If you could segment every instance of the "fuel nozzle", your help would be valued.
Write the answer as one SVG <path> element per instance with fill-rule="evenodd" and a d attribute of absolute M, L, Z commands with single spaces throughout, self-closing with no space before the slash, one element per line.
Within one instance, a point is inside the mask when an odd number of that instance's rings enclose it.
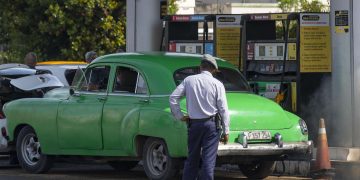
<path fill-rule="evenodd" d="M 287 89 L 287 85 L 283 83 L 281 83 L 279 91 L 276 96 L 275 98 L 275 102 L 279 104 L 282 103 L 285 99 L 285 94 Z"/>

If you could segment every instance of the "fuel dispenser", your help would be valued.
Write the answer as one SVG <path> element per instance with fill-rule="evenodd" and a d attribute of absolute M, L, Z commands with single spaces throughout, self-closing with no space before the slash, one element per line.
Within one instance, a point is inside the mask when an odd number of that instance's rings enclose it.
<path fill-rule="evenodd" d="M 214 45 L 212 28 L 213 26 L 213 20 L 207 19 L 207 15 L 168 15 L 163 18 L 163 27 L 162 44 L 160 48 L 161 51 L 176 52 L 192 53 L 201 54 L 209 54 L 214 55 Z"/>
<path fill-rule="evenodd" d="M 202 54 L 207 53 L 227 60 L 239 68 L 246 77 L 255 92 L 277 102 L 285 109 L 304 117 L 306 106 L 313 98 L 313 94 L 319 90 L 326 78 L 331 76 L 331 50 L 329 17 L 328 13 L 282 13 L 278 14 L 210 15 L 171 15 L 163 17 L 163 28 L 162 41 L 160 51 L 193 53 Z"/>
<path fill-rule="evenodd" d="M 255 92 L 261 95 L 274 100 L 278 103 L 285 109 L 296 113 L 300 115 L 306 111 L 306 106 L 310 101 L 313 95 L 320 87 L 322 81 L 331 75 L 331 53 L 329 19 L 329 14 L 325 13 L 292 13 L 290 14 L 251 14 L 242 16 L 242 52 L 243 72 Z"/>

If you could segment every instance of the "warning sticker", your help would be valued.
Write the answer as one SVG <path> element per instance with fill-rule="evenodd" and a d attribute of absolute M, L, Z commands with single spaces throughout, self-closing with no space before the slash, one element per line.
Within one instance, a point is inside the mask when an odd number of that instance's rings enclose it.
<path fill-rule="evenodd" d="M 310 13 L 304 13 L 299 17 L 301 17 L 300 37 L 300 72 L 304 73 L 311 72 L 331 72 L 331 42 L 330 37 L 329 16 L 328 14 Z"/>
<path fill-rule="evenodd" d="M 338 10 L 340 11 L 335 11 L 335 33 L 341 34 L 348 33 L 349 31 L 349 19 L 348 10 Z"/>

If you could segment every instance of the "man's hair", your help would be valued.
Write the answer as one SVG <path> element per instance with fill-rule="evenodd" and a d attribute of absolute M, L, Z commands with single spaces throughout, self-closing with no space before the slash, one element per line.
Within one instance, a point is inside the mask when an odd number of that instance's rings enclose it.
<path fill-rule="evenodd" d="M 35 53 L 34 52 L 30 52 L 26 54 L 25 58 L 29 58 L 27 59 L 31 58 L 32 61 L 35 62 L 37 61 L 37 57 Z"/>
<path fill-rule="evenodd" d="M 208 70 L 213 71 L 211 70 L 216 70 L 216 67 L 214 65 L 207 61 L 203 60 L 202 59 L 200 66 L 202 69 Z"/>
<path fill-rule="evenodd" d="M 90 51 L 86 53 L 85 56 L 85 60 L 88 61 L 92 60 L 96 58 L 97 54 L 95 51 Z"/>

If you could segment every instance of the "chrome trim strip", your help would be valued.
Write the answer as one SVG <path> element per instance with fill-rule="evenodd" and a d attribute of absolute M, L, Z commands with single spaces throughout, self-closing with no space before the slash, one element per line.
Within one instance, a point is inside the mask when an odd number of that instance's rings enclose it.
<path fill-rule="evenodd" d="M 160 97 L 169 97 L 171 95 L 169 94 L 167 95 L 150 95 L 150 97 L 155 97 L 153 98 Z"/>
<path fill-rule="evenodd" d="M 97 92 L 83 91 L 76 91 L 74 92 L 80 95 L 80 96 L 83 95 L 99 95 L 104 96 L 105 95 L 106 97 L 107 93 L 108 92 Z"/>
<path fill-rule="evenodd" d="M 140 94 L 126 93 L 110 93 L 107 95 L 112 96 L 118 96 L 133 97 L 144 97 L 142 98 L 146 97 L 149 97 L 149 95 L 144 94 Z"/>
<path fill-rule="evenodd" d="M 309 141 L 305 142 L 284 143 L 282 147 L 277 147 L 279 146 L 273 143 L 269 144 L 250 144 L 245 148 L 239 143 L 233 143 L 225 145 L 223 144 L 219 144 L 218 149 L 218 153 L 217 151 L 218 156 L 239 155 L 277 155 L 281 154 L 285 152 L 300 153 L 307 154 L 311 153 L 312 143 L 312 141 Z"/>

